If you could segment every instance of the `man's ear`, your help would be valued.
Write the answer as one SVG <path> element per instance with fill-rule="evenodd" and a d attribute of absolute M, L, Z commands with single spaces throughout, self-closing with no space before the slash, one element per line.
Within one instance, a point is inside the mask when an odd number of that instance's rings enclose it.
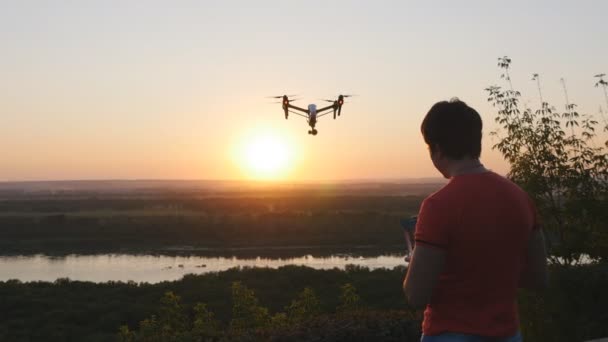
<path fill-rule="evenodd" d="M 439 145 L 437 144 L 433 144 L 431 148 L 431 153 L 434 158 L 439 159 L 441 158 L 443 154 Z"/>

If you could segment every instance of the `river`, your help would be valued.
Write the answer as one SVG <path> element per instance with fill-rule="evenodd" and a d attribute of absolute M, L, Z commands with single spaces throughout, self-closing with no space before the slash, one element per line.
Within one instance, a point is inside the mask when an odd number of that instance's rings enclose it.
<path fill-rule="evenodd" d="M 152 255 L 102 254 L 100 255 L 70 255 L 61 257 L 42 255 L 16 256 L 0 256 L 0 281 L 15 279 L 22 281 L 54 281 L 59 278 L 67 278 L 74 280 L 97 282 L 116 281 L 129 281 L 155 283 L 166 281 L 178 280 L 186 274 L 199 274 L 222 271 L 236 267 L 263 267 L 276 268 L 288 265 L 299 265 L 319 269 L 329 269 L 336 268 L 343 269 L 350 264 L 358 265 L 372 269 L 383 268 L 392 268 L 405 264 L 403 256 L 395 255 L 384 255 L 371 257 L 353 256 L 341 254 L 324 257 L 314 257 L 310 255 L 290 258 L 248 258 L 226 257 L 184 256 Z"/>

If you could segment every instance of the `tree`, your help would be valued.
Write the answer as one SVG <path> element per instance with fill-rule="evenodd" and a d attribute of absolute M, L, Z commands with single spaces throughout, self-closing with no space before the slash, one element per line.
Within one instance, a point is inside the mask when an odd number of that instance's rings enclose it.
<path fill-rule="evenodd" d="M 186 316 L 183 311 L 180 301 L 181 298 L 170 291 L 167 291 L 161 299 L 161 304 L 158 316 L 158 324 L 163 334 L 169 336 L 174 335 L 178 332 L 182 332 L 186 330 L 188 321 Z"/>
<path fill-rule="evenodd" d="M 195 339 L 193 334 L 190 330 L 190 322 L 180 302 L 180 297 L 176 295 L 172 292 L 168 290 L 160 300 L 160 307 L 158 311 L 158 315 L 154 315 L 140 322 L 138 331 L 130 331 L 128 326 L 121 326 L 118 335 L 118 340 L 125 342 L 134 342 L 138 341 L 147 342 L 172 342 L 203 341 L 206 339 Z M 199 309 L 198 313 L 205 314 L 198 305 Z M 195 328 L 192 332 L 198 332 Z"/>
<path fill-rule="evenodd" d="M 218 339 L 222 332 L 219 321 L 215 319 L 214 313 L 208 310 L 206 304 L 198 303 L 194 308 L 194 320 L 192 326 L 192 335 L 195 341 L 208 341 Z"/>
<path fill-rule="evenodd" d="M 291 303 L 286 309 L 287 316 L 290 323 L 300 323 L 304 321 L 312 318 L 320 314 L 321 310 L 321 303 L 312 289 L 307 286 Z"/>
<path fill-rule="evenodd" d="M 501 76 L 507 83 L 507 90 L 497 86 L 487 87 L 488 100 L 497 110 L 496 121 L 501 129 L 490 133 L 499 140 L 492 148 L 499 150 L 510 164 L 509 177 L 529 193 L 535 202 L 544 228 L 548 232 L 549 252 L 553 262 L 564 264 L 581 263 L 586 255 L 596 260 L 608 257 L 608 168 L 608 154 L 604 146 L 596 147 L 596 127 L 598 123 L 592 116 L 578 114 L 575 104 L 569 101 L 566 87 L 563 81 L 566 104 L 562 113 L 543 100 L 539 75 L 535 73 L 532 79 L 537 82 L 541 106 L 535 111 L 529 108 L 520 109 L 521 92 L 514 90 L 509 72 L 512 60 L 506 56 L 499 58 L 498 65 L 503 72 Z"/>
<path fill-rule="evenodd" d="M 338 308 L 338 311 L 352 311 L 358 309 L 360 305 L 360 297 L 357 293 L 356 289 L 351 283 L 347 283 L 341 287 L 341 291 L 340 300 L 341 303 Z"/>
<path fill-rule="evenodd" d="M 240 282 L 234 282 L 232 285 L 232 299 L 233 303 L 232 310 L 232 319 L 230 323 L 230 331 L 237 336 L 251 330 L 258 328 L 263 328 L 269 326 L 271 319 L 268 309 L 260 306 L 257 298 L 252 290 L 248 288 Z"/>

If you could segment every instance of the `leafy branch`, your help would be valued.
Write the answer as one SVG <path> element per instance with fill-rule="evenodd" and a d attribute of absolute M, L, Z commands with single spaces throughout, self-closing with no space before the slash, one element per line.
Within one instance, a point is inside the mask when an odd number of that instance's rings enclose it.
<path fill-rule="evenodd" d="M 579 263 L 587 256 L 593 259 L 606 258 L 608 246 L 608 219 L 602 207 L 607 205 L 608 191 L 608 153 L 604 147 L 595 147 L 593 142 L 596 135 L 597 122 L 592 116 L 578 113 L 576 104 L 570 102 L 565 79 L 561 79 L 566 103 L 564 112 L 560 112 L 543 99 L 539 74 L 533 74 L 532 80 L 536 82 L 541 105 L 539 109 L 520 108 L 521 93 L 513 89 L 513 83 L 510 75 L 511 59 L 505 56 L 498 59 L 498 67 L 503 71 L 500 77 L 508 83 L 506 89 L 496 85 L 487 88 L 488 100 L 497 110 L 496 120 L 500 129 L 489 133 L 499 139 L 493 148 L 498 150 L 510 164 L 509 177 L 527 191 L 535 201 L 542 218 L 544 228 L 549 234 L 551 259 L 554 263 L 568 264 Z M 601 75 L 600 79 L 596 85 L 604 87 L 605 95 L 607 84 Z"/>

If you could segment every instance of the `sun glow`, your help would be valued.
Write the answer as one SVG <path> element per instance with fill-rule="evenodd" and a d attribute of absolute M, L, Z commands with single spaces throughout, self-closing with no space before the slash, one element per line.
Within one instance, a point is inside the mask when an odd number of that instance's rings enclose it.
<path fill-rule="evenodd" d="M 260 133 L 254 135 L 245 141 L 241 149 L 240 165 L 245 169 L 248 177 L 258 179 L 275 179 L 284 178 L 287 172 L 291 167 L 293 163 L 293 147 L 287 140 L 273 134 L 267 133 Z"/>

